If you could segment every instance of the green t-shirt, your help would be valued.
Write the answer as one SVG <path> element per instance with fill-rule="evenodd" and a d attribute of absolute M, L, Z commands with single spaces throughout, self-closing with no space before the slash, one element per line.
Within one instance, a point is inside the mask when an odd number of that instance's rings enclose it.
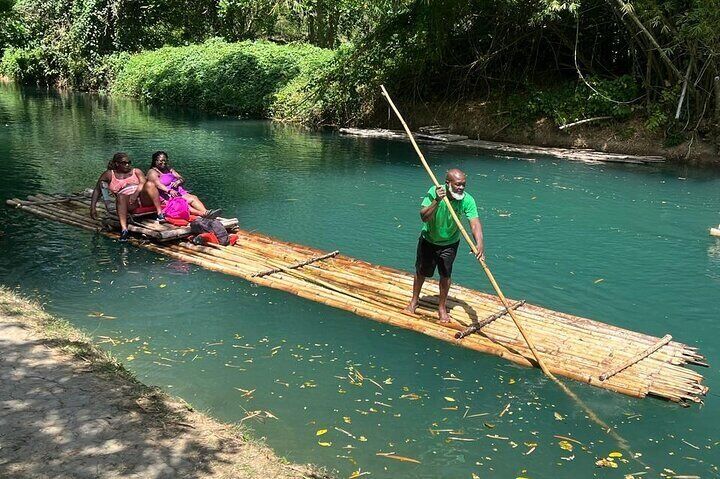
<path fill-rule="evenodd" d="M 441 201 L 438 206 L 433 217 L 428 222 L 424 223 L 421 234 L 424 239 L 433 244 L 442 246 L 452 244 L 458 242 L 461 234 L 450 213 L 444 201 Z M 479 217 L 476 203 L 473 197 L 466 192 L 462 200 L 454 200 L 448 195 L 452 206 L 459 218 L 466 217 L 468 220 Z M 422 202 L 421 207 L 428 207 L 437 196 L 434 185 L 428 191 Z"/>

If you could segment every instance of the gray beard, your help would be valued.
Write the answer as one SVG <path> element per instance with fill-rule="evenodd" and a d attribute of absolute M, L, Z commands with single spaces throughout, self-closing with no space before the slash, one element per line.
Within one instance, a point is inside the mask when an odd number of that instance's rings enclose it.
<path fill-rule="evenodd" d="M 453 191 L 451 187 L 448 187 L 448 192 L 449 192 L 451 197 L 456 200 L 461 200 L 464 198 L 465 194 L 464 192 L 460 194 L 457 193 Z"/>

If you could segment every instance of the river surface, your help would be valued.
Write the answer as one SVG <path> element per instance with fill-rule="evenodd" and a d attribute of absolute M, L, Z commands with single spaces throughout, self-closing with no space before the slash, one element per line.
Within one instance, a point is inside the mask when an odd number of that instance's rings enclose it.
<path fill-rule="evenodd" d="M 0 211 L 0 282 L 42 302 L 46 308 L 89 334 L 146 383 L 154 384 L 224 421 L 242 422 L 290 461 L 315 463 L 336 471 L 338 477 L 402 478 L 479 477 L 619 477 L 633 473 L 717 477 L 720 463 L 720 240 L 708 236 L 708 227 L 720 223 L 720 173 L 688 168 L 593 164 L 425 147 L 426 155 L 437 174 L 458 166 L 468 173 L 468 190 L 477 200 L 484 227 L 488 263 L 507 296 L 655 335 L 671 334 L 678 340 L 700 348 L 713 368 L 702 371 L 711 390 L 704 404 L 687 408 L 651 398 L 639 400 L 573 382 L 568 385 L 630 445 L 630 452 L 593 424 L 569 398 L 537 371 L 273 290 L 156 255 L 65 225 L 49 222 L 3 206 Z M 242 228 L 411 271 L 419 228 L 418 204 L 430 184 L 408 143 L 350 138 L 264 122 L 245 121 L 168 108 L 151 108 L 129 100 L 21 89 L 7 84 L 0 87 L 0 199 L 42 192 L 73 192 L 92 186 L 114 151 L 128 151 L 140 167 L 147 168 L 152 151 L 163 148 L 195 194 L 240 220 Z M 458 284 L 490 292 L 490 287 L 463 245 L 453 275 Z M 595 460 L 620 452 L 616 468 L 596 469 Z M 390 452 L 421 462 L 408 462 L 377 454 Z"/>

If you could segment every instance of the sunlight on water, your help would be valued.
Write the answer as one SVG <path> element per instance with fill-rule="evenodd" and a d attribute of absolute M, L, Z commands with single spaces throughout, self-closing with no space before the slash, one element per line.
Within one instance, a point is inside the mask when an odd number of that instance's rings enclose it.
<path fill-rule="evenodd" d="M 0 282 L 35 298 L 91 335 L 147 383 L 156 384 L 225 421 L 243 422 L 289 460 L 324 465 L 346 478 L 355 472 L 371 472 L 371 478 L 410 477 L 620 477 L 632 473 L 717 477 L 720 445 L 719 379 L 720 241 L 707 235 L 707 228 L 720 222 L 720 174 L 707 170 L 583 164 L 543 158 L 527 159 L 435 147 L 425 150 L 437 174 L 457 165 L 468 173 L 468 189 L 478 201 L 485 230 L 488 263 L 507 296 L 659 336 L 666 334 L 700 349 L 714 369 L 702 370 L 711 389 L 705 405 L 685 409 L 653 399 L 637 400 L 576 383 L 568 385 L 630 444 L 634 457 L 588 420 L 579 408 L 539 372 L 308 301 L 133 248 L 60 224 L 48 223 L 5 207 L 0 212 Z M 93 96 L 38 92 L 0 85 L 0 190 L 3 199 L 41 192 L 75 192 L 93 184 L 113 151 L 129 151 L 137 164 L 147 165 L 152 151 L 164 148 L 195 194 L 240 220 L 243 228 L 409 271 L 419 230 L 418 204 L 430 184 L 408 144 L 346 138 L 331 132 L 310 132 L 294 127 L 216 117 Z M 490 292 L 489 286 L 463 246 L 453 278 L 462 285 Z M 597 469 L 594 461 L 620 451 L 616 469 Z"/>

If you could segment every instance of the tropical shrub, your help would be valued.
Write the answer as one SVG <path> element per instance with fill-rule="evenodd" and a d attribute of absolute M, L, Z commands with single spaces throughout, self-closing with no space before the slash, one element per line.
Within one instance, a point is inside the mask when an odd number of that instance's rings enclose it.
<path fill-rule="evenodd" d="M 201 44 L 182 47 L 167 47 L 132 55 L 119 70 L 110 90 L 114 93 L 141 98 L 150 102 L 183 105 L 225 114 L 235 114 L 248 117 L 263 117 L 269 114 L 278 94 L 286 98 L 290 93 L 280 93 L 296 77 L 309 75 L 310 71 L 328 60 L 333 55 L 330 51 L 307 45 L 279 45 L 265 41 L 253 42 L 227 43 L 217 38 Z"/>

